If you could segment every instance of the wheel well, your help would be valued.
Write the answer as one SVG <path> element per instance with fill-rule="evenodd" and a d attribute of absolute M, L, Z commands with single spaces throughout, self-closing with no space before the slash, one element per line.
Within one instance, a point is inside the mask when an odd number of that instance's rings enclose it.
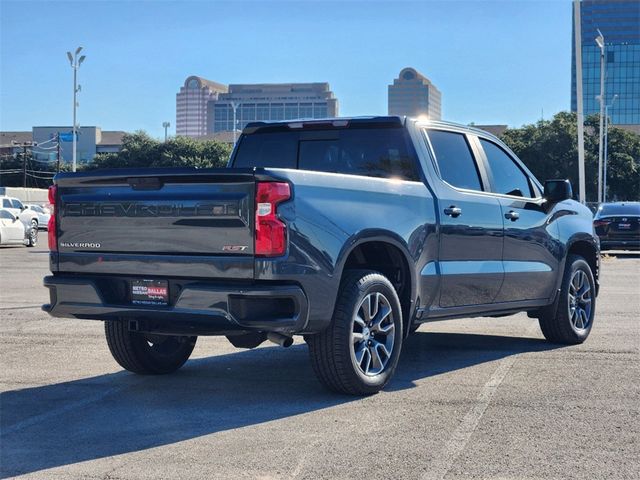
<path fill-rule="evenodd" d="M 398 293 L 402 309 L 404 334 L 408 331 L 412 310 L 411 298 L 412 284 L 411 272 L 405 256 L 399 248 L 389 243 L 381 241 L 373 241 L 360 244 L 347 257 L 343 271 L 357 269 L 368 269 L 378 271 L 388 278 Z"/>
<path fill-rule="evenodd" d="M 582 257 L 586 260 L 590 267 L 596 281 L 598 280 L 598 265 L 597 252 L 595 247 L 590 243 L 586 241 L 575 241 L 570 247 L 567 254 L 574 254 L 578 255 Z"/>

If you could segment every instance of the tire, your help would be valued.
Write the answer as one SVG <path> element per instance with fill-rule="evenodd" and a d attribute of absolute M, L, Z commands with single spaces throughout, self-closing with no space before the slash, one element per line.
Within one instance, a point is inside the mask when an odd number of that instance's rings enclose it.
<path fill-rule="evenodd" d="M 336 392 L 353 395 L 370 395 L 378 392 L 386 385 L 393 375 L 397 366 L 403 339 L 401 306 L 397 293 L 389 280 L 378 272 L 363 270 L 347 271 L 341 283 L 338 297 L 331 325 L 321 333 L 307 336 L 312 366 L 319 380 L 329 389 Z"/>
<path fill-rule="evenodd" d="M 36 230 L 36 232 L 39 228 L 39 224 L 38 220 L 34 219 L 32 219 L 31 222 L 32 228 Z"/>
<path fill-rule="evenodd" d="M 155 335 L 133 332 L 128 329 L 128 322 L 123 320 L 106 320 L 105 325 L 105 335 L 110 352 L 118 364 L 130 372 L 146 375 L 152 375 L 172 373 L 180 368 L 189 359 L 198 337 L 159 335 Z"/>
<path fill-rule="evenodd" d="M 33 247 L 37 246 L 38 236 L 38 231 L 36 227 L 35 229 L 32 227 L 28 237 L 27 247 Z"/>
<path fill-rule="evenodd" d="M 595 281 L 590 266 L 583 257 L 576 255 L 569 255 L 566 262 L 561 288 L 557 300 L 553 305 L 541 309 L 539 317 L 539 323 L 544 336 L 549 342 L 569 345 L 583 343 L 587 338 L 592 328 L 595 315 L 596 299 Z"/>

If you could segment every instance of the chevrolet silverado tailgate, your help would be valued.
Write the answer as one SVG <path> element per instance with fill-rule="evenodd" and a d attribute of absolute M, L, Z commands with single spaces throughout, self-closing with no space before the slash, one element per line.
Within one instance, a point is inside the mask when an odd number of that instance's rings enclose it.
<path fill-rule="evenodd" d="M 109 170 L 77 174 L 62 174 L 57 177 L 58 272 L 199 277 L 253 279 L 255 173 L 248 169 L 145 169 L 143 175 L 139 170 Z"/>

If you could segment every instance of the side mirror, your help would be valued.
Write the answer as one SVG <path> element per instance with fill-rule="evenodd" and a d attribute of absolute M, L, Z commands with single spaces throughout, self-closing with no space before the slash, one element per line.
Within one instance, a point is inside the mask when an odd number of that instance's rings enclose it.
<path fill-rule="evenodd" d="M 570 181 L 567 179 L 554 179 L 552 180 L 547 180 L 544 185 L 544 198 L 550 203 L 557 203 L 569 199 L 573 197 L 572 187 Z"/>

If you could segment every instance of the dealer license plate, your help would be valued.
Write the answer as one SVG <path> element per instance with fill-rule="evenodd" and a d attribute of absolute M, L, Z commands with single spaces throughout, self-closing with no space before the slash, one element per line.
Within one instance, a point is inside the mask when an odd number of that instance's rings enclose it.
<path fill-rule="evenodd" d="M 164 280 L 154 280 L 145 279 L 141 280 L 135 280 L 131 281 L 131 299 L 133 304 L 154 305 L 167 305 L 169 301 L 169 294 L 168 281 Z"/>

